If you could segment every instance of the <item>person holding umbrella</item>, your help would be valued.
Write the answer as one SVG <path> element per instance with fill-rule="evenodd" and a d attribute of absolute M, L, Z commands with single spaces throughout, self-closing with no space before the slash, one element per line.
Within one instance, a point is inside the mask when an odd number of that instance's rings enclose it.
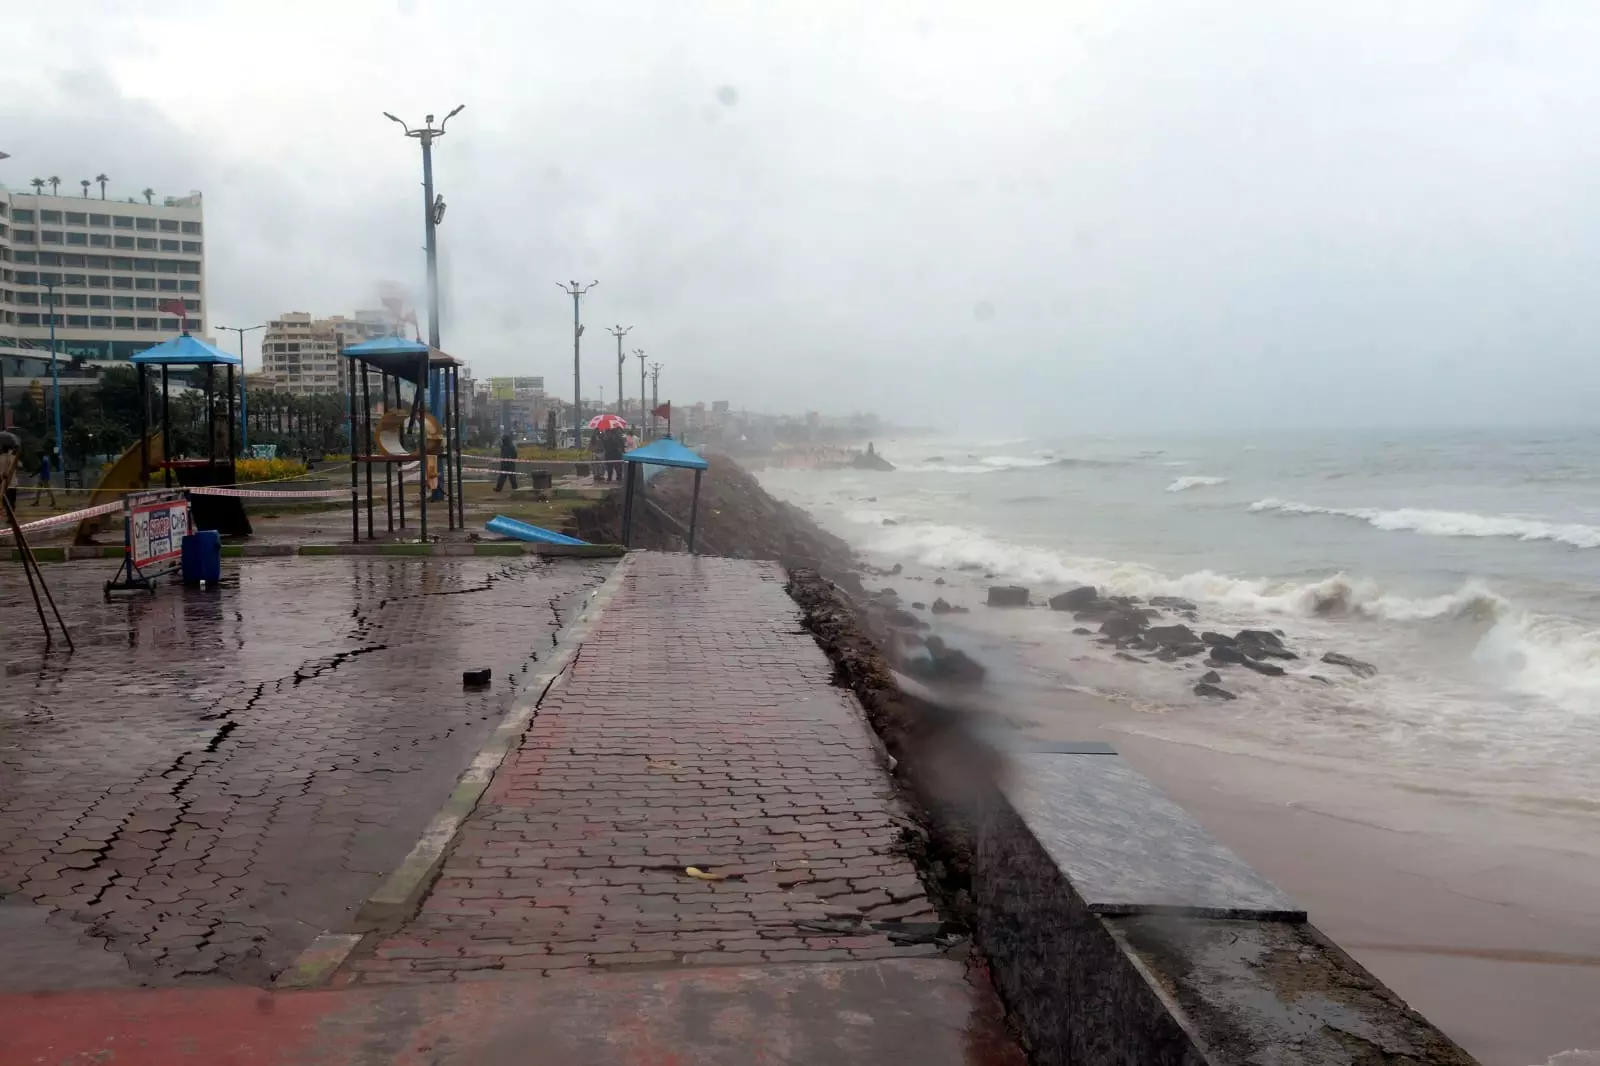
<path fill-rule="evenodd" d="M 603 462 L 603 481 L 623 481 L 622 459 L 625 452 L 623 432 L 628 426 L 625 420 L 614 414 L 607 413 L 595 417 L 587 424 L 595 433 L 598 456 Z"/>

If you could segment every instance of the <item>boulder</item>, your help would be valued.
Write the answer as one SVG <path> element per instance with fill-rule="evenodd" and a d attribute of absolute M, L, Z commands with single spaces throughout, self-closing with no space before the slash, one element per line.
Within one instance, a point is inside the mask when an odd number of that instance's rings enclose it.
<path fill-rule="evenodd" d="M 1181 645 L 1185 646 L 1199 643 L 1200 639 L 1187 625 L 1177 624 L 1164 626 L 1152 626 L 1144 633 L 1147 639 L 1161 645 Z"/>
<path fill-rule="evenodd" d="M 891 463 L 875 452 L 870 451 L 855 455 L 850 462 L 851 467 L 858 469 L 882 471 L 892 471 L 896 469 Z"/>
<path fill-rule="evenodd" d="M 927 628 L 929 624 L 902 608 L 892 608 L 886 612 L 884 617 L 888 623 L 894 626 L 913 629 Z"/>
<path fill-rule="evenodd" d="M 986 675 L 984 667 L 961 650 L 949 646 L 938 636 L 928 636 L 925 646 L 930 656 L 926 659 L 919 659 L 912 662 L 923 664 L 917 670 L 926 676 L 961 681 L 979 681 Z"/>
<path fill-rule="evenodd" d="M 1198 607 L 1193 603 L 1180 597 L 1164 596 L 1151 597 L 1149 602 L 1153 606 L 1176 611 L 1195 611 Z"/>
<path fill-rule="evenodd" d="M 1240 664 L 1264 676 L 1283 676 L 1285 672 L 1283 668 L 1271 663 L 1245 658 Z"/>
<path fill-rule="evenodd" d="M 1093 631 L 1085 627 L 1080 626 L 1073 629 L 1072 633 L 1076 635 L 1092 635 Z"/>
<path fill-rule="evenodd" d="M 1027 607 L 1029 602 L 1029 589 L 1019 586 L 991 586 L 988 591 L 987 605 L 993 607 Z"/>
<path fill-rule="evenodd" d="M 1194 686 L 1193 691 L 1195 695 L 1231 701 L 1237 699 L 1236 695 L 1214 684 L 1202 681 Z"/>
<path fill-rule="evenodd" d="M 1205 645 L 1197 643 L 1188 645 L 1175 645 L 1169 647 L 1176 657 L 1189 657 L 1200 654 L 1206 650 Z"/>
<path fill-rule="evenodd" d="M 932 614 L 942 614 L 953 613 L 954 609 L 950 603 L 941 597 L 935 599 L 931 607 Z"/>
<path fill-rule="evenodd" d="M 1098 590 L 1090 586 L 1082 586 L 1049 598 L 1049 605 L 1052 610 L 1065 611 L 1080 611 L 1092 608 L 1099 600 Z"/>
<path fill-rule="evenodd" d="M 897 563 L 887 572 L 891 575 L 898 575 L 902 573 L 903 569 L 903 564 Z"/>
<path fill-rule="evenodd" d="M 927 610 L 927 605 L 922 602 L 913 602 L 911 605 L 912 609 L 917 610 Z"/>
<path fill-rule="evenodd" d="M 1268 648 L 1283 649 L 1283 643 L 1277 634 L 1270 631 L 1249 629 L 1239 631 L 1235 638 L 1235 643 L 1254 643 Z"/>
<path fill-rule="evenodd" d="M 1235 646 L 1228 644 L 1211 646 L 1210 661 L 1214 664 L 1243 664 L 1249 661 L 1246 655 Z"/>
<path fill-rule="evenodd" d="M 1142 663 L 1147 661 L 1125 651 L 1117 651 L 1114 657 L 1120 660 L 1137 663 Z"/>
<path fill-rule="evenodd" d="M 1338 652 L 1331 651 L 1322 656 L 1322 661 L 1329 664 L 1345 667 L 1361 677 L 1370 677 L 1378 673 L 1378 669 L 1373 665 Z"/>
<path fill-rule="evenodd" d="M 1230 646 L 1236 643 L 1235 638 L 1219 633 L 1211 631 L 1207 631 L 1200 634 L 1200 640 L 1207 645 L 1216 646 Z"/>
<path fill-rule="evenodd" d="M 1204 683 L 1220 683 L 1222 679 L 1220 674 L 1216 670 L 1211 670 L 1203 674 L 1199 680 Z"/>
<path fill-rule="evenodd" d="M 1116 639 L 1121 639 L 1140 636 L 1147 622 L 1141 613 L 1124 611 L 1110 616 L 1103 621 L 1099 631 L 1106 636 Z"/>
<path fill-rule="evenodd" d="M 893 519 L 887 518 L 882 519 L 882 526 L 897 526 L 899 523 Z"/>
<path fill-rule="evenodd" d="M 935 579 L 934 583 L 937 585 L 943 585 L 947 584 L 946 579 L 941 576 Z"/>

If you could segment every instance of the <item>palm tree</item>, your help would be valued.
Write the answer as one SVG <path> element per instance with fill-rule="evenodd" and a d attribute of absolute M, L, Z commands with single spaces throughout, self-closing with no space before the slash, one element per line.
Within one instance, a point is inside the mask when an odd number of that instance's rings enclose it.
<path fill-rule="evenodd" d="M 101 172 L 94 180 L 100 185 L 102 201 L 106 199 L 106 186 L 109 180 L 108 176 Z"/>
<path fill-rule="evenodd" d="M 34 177 L 30 183 L 35 191 L 35 195 L 42 195 L 42 190 L 46 183 L 45 179 Z"/>
<path fill-rule="evenodd" d="M 58 195 L 58 188 L 62 180 L 57 176 L 52 176 L 46 180 L 52 186 L 52 195 Z"/>
<path fill-rule="evenodd" d="M 154 189 L 148 187 L 142 190 L 142 194 L 145 198 L 148 205 L 153 202 Z"/>
<path fill-rule="evenodd" d="M 80 183 L 82 187 L 82 194 L 83 198 L 88 198 L 89 192 L 89 188 L 92 183 L 90 179 L 81 179 Z"/>

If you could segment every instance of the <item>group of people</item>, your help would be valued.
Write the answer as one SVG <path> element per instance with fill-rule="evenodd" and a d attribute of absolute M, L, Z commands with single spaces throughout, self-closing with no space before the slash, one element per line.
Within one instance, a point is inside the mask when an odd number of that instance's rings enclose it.
<path fill-rule="evenodd" d="M 623 456 L 636 445 L 635 438 L 621 428 L 592 432 L 590 439 L 590 452 L 594 456 L 595 480 L 605 482 L 621 482 L 623 478 Z M 513 492 L 517 487 L 516 461 L 518 457 L 517 446 L 510 432 L 506 430 L 500 439 L 499 452 L 501 460 L 494 491 L 501 492 L 508 481 Z"/>

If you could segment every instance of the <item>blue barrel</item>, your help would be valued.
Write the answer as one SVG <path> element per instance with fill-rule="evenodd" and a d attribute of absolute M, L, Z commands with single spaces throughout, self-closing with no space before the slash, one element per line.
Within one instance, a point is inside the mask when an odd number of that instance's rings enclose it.
<path fill-rule="evenodd" d="M 182 542 L 181 569 L 183 582 L 190 585 L 206 582 L 216 586 L 221 581 L 221 543 L 219 531 L 213 530 L 202 530 L 186 535 Z"/>

